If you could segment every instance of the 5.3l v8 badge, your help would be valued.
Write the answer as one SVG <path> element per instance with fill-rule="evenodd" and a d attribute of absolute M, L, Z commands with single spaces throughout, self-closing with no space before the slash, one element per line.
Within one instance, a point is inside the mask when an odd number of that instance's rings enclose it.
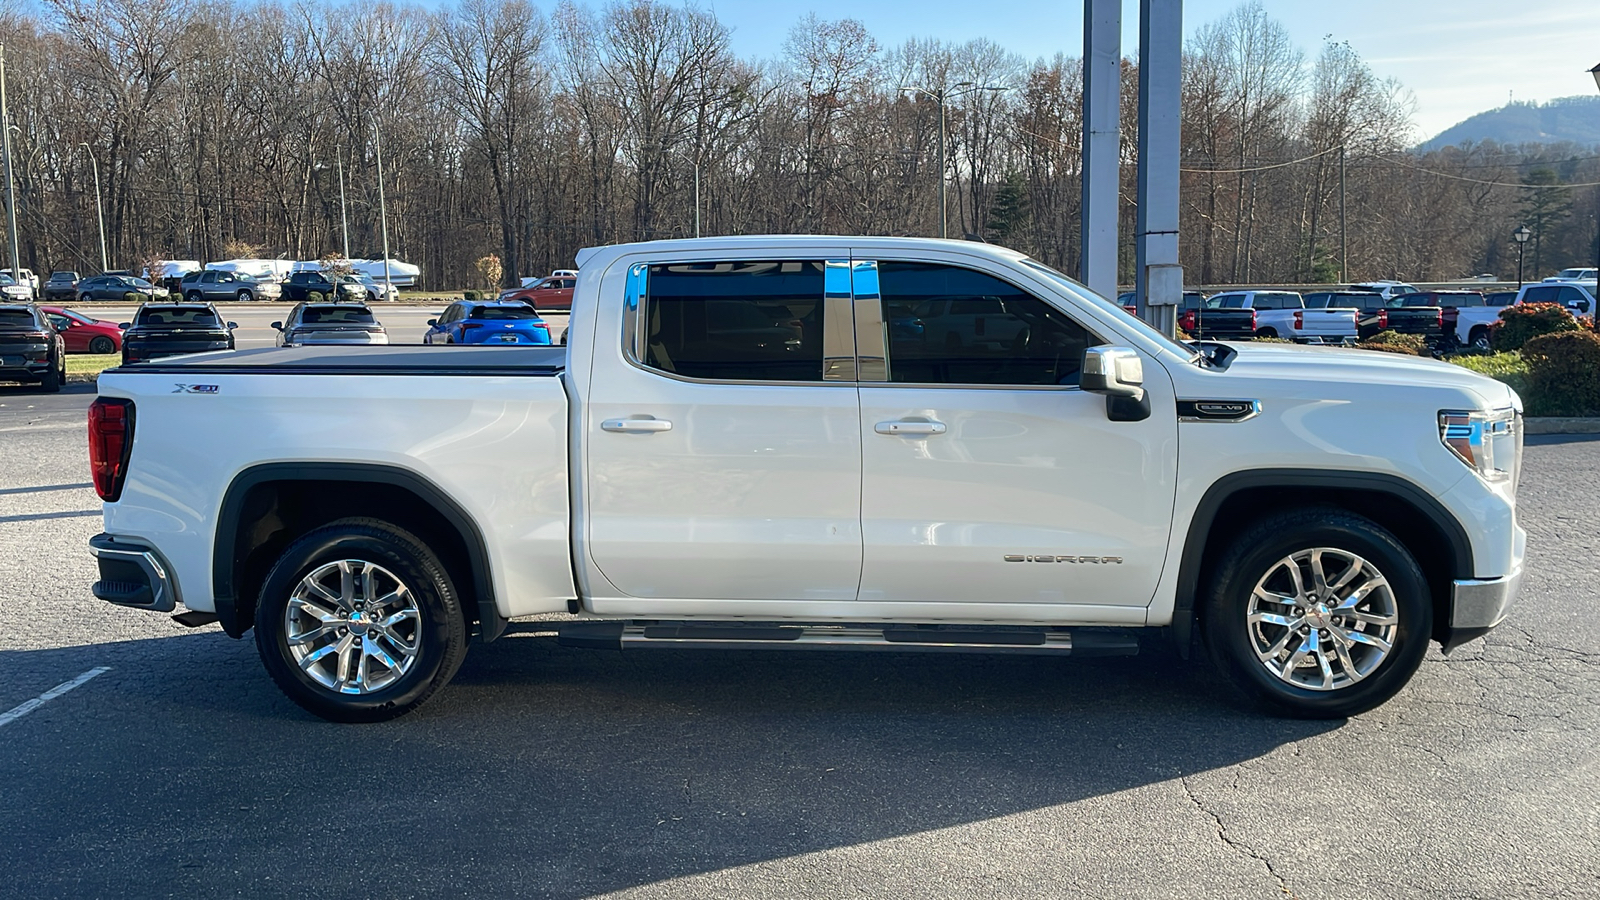
<path fill-rule="evenodd" d="M 1108 564 L 1123 564 L 1123 557 L 1101 556 L 1036 555 L 1019 554 L 1003 556 L 1005 562 L 1071 563 Z"/>

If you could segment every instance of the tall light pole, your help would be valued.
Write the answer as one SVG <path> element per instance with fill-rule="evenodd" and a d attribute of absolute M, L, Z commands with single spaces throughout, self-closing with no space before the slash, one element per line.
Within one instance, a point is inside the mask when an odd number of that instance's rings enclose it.
<path fill-rule="evenodd" d="M 101 271 L 104 272 L 109 268 L 106 239 L 103 216 L 103 206 L 97 161 L 92 148 L 87 142 L 80 142 L 79 146 L 85 149 L 90 160 L 94 175 L 98 226 L 99 230 L 101 257 Z"/>
<path fill-rule="evenodd" d="M 384 297 L 388 299 L 392 290 L 392 285 L 389 260 L 390 255 L 387 225 L 381 142 L 381 137 L 376 120 L 373 125 L 375 143 L 380 204 L 380 215 L 382 242 L 384 280 L 385 284 Z"/>
<path fill-rule="evenodd" d="M 1596 236 L 1596 245 L 1595 250 L 1596 254 L 1595 261 L 1598 273 L 1600 270 L 1600 188 L 1597 188 Z M 1597 89 L 1600 89 L 1600 63 L 1589 70 L 1596 83 Z"/>
<path fill-rule="evenodd" d="M 1518 282 L 1520 290 L 1524 282 L 1524 275 L 1523 262 L 1525 246 L 1533 233 L 1524 224 L 1512 233 L 1512 237 L 1516 243 L 1518 248 Z"/>
<path fill-rule="evenodd" d="M 1347 267 L 1347 231 L 1346 208 L 1346 146 L 1342 143 L 1339 148 L 1339 210 L 1340 232 L 1340 283 L 1348 282 Z"/>
<path fill-rule="evenodd" d="M 4 167 L 6 182 L 6 200 L 8 218 L 9 244 L 12 276 L 20 283 L 22 281 L 15 204 L 9 117 L 6 95 L 6 84 L 4 64 L 4 47 L 0 44 L 0 130 L 3 134 Z"/>
<path fill-rule="evenodd" d="M 902 88 L 902 91 L 920 92 L 934 100 L 938 108 L 938 145 L 939 169 L 938 192 L 939 218 L 939 238 L 948 238 L 947 226 L 946 174 L 947 170 L 946 151 L 946 103 L 949 99 L 978 91 L 1000 92 L 1007 89 L 1002 86 L 980 86 L 973 82 L 965 81 L 956 83 L 955 88 L 966 88 L 965 90 L 951 91 L 943 87 L 932 89 L 914 86 Z"/>
<path fill-rule="evenodd" d="M 341 218 L 343 241 L 343 254 L 347 263 L 350 258 L 347 209 L 346 204 L 345 184 L 342 165 L 342 153 L 336 144 L 336 168 L 338 173 L 341 210 Z M 380 181 L 380 195 L 381 193 L 381 179 Z"/>

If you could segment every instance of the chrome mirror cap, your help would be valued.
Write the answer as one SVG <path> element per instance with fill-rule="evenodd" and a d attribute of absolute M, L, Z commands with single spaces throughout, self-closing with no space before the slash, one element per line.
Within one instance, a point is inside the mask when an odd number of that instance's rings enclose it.
<path fill-rule="evenodd" d="M 1085 352 L 1081 370 L 1080 387 L 1084 390 L 1112 397 L 1125 397 L 1138 402 L 1144 399 L 1142 359 L 1134 349 L 1123 347 L 1104 346 L 1088 348 Z"/>

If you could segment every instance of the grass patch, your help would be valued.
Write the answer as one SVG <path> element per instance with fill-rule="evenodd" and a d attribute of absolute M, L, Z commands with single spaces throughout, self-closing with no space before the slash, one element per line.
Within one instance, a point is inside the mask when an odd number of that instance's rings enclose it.
<path fill-rule="evenodd" d="M 1520 353 L 1514 352 L 1499 352 L 1485 355 L 1459 355 L 1446 358 L 1449 362 L 1488 376 L 1506 384 L 1526 399 L 1529 393 L 1529 366 Z"/>
<path fill-rule="evenodd" d="M 103 370 L 120 364 L 121 356 L 117 353 L 110 354 L 69 354 L 66 359 L 68 375 L 97 375 Z"/>

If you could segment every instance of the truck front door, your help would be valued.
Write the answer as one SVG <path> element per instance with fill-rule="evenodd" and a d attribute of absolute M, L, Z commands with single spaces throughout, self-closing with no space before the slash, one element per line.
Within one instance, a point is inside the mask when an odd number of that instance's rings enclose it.
<path fill-rule="evenodd" d="M 627 598 L 695 600 L 855 601 L 861 570 L 861 441 L 850 329 L 848 264 L 844 260 L 744 258 L 680 262 L 668 260 L 630 266 L 622 348 L 600 341 L 584 414 L 587 499 L 587 549 L 594 566 L 615 590 L 592 584 L 596 611 L 649 610 Z"/>
<path fill-rule="evenodd" d="M 1175 491 L 1177 436 L 1172 386 L 1157 365 L 1145 364 L 1153 413 L 1142 422 L 1109 422 L 1105 398 L 1077 389 L 1084 349 L 1106 342 L 1067 311 L 991 273 L 957 264 L 885 260 L 853 263 L 857 344 L 861 360 L 863 568 L 859 601 L 1147 607 L 1163 567 Z M 935 326 L 922 312 L 942 313 Z"/>

